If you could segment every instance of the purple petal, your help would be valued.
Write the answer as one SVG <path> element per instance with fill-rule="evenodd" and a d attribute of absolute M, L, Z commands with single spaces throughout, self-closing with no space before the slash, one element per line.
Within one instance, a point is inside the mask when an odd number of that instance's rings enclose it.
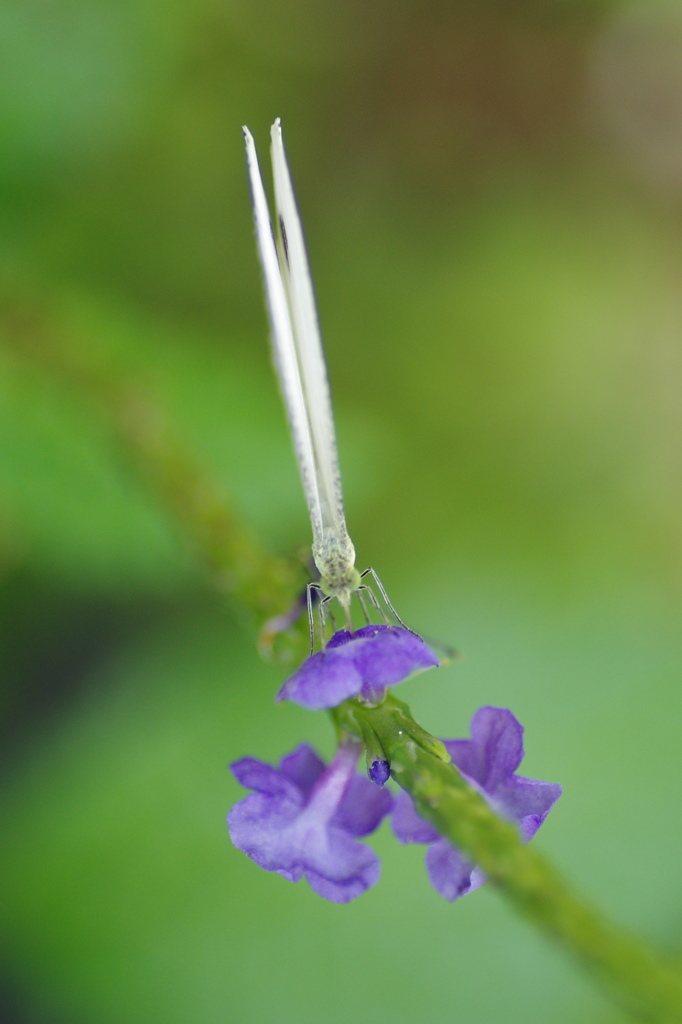
<path fill-rule="evenodd" d="M 233 807 L 228 815 L 227 820 L 230 837 L 234 845 L 266 870 L 277 871 L 292 881 L 297 881 L 302 874 L 295 846 L 292 842 L 291 830 L 301 809 L 288 801 L 284 802 L 258 793 L 248 796 Z"/>
<path fill-rule="evenodd" d="M 354 663 L 352 649 L 349 656 L 347 646 L 332 648 L 328 644 L 326 649 L 311 656 L 294 675 L 285 682 L 276 696 L 277 701 L 291 700 L 307 708 L 314 710 L 335 707 L 343 701 L 359 693 L 362 685 L 362 679 Z"/>
<path fill-rule="evenodd" d="M 372 863 L 368 865 L 353 878 L 346 882 L 333 882 L 312 871 L 306 871 L 306 878 L 311 888 L 319 895 L 325 899 L 340 904 L 348 903 L 364 893 L 380 879 L 380 861 L 375 857 Z"/>
<path fill-rule="evenodd" d="M 365 776 L 355 774 L 346 791 L 331 824 L 344 830 L 351 835 L 358 837 L 369 835 L 378 827 L 384 816 L 391 811 L 394 801 L 389 791 L 380 789 Z"/>
<path fill-rule="evenodd" d="M 343 629 L 342 629 L 335 632 L 326 645 L 327 650 L 342 646 L 351 641 L 357 634 L 363 632 L 359 629 L 356 633 Z"/>
<path fill-rule="evenodd" d="M 319 842 L 311 841 L 306 853 L 305 875 L 310 885 L 317 893 L 325 898 L 338 903 L 346 903 L 356 898 L 378 881 L 380 874 L 379 859 L 371 848 L 350 838 L 343 831 L 331 829 L 326 837 L 319 836 Z"/>
<path fill-rule="evenodd" d="M 562 793 L 562 785 L 533 780 L 515 775 L 510 781 L 497 789 L 493 803 L 505 816 L 519 823 L 523 837 L 527 841 L 533 836 L 545 819 L 550 809 Z"/>
<path fill-rule="evenodd" d="M 293 781 L 286 778 L 276 769 L 270 765 L 254 758 L 244 758 L 230 765 L 231 771 L 238 782 L 246 788 L 251 789 L 271 797 L 284 797 L 299 805 L 303 803 L 302 797 L 298 787 Z"/>
<path fill-rule="evenodd" d="M 362 627 L 354 633 L 344 630 L 337 631 L 322 652 L 315 653 L 282 686 L 277 696 L 278 701 L 291 700 L 311 709 L 334 707 L 346 699 L 361 693 L 366 700 L 374 702 L 382 698 L 385 687 L 399 683 L 416 671 L 438 665 L 438 659 L 418 636 L 405 629 L 384 625 Z"/>
<path fill-rule="evenodd" d="M 368 847 L 364 847 L 371 856 L 367 863 L 359 868 L 352 877 L 344 881 L 333 881 L 309 869 L 305 872 L 307 880 L 312 889 L 325 899 L 341 904 L 349 902 L 361 895 L 378 881 L 380 876 L 380 866 L 379 859 Z"/>
<path fill-rule="evenodd" d="M 476 780 L 484 773 L 485 763 L 484 752 L 472 741 L 468 739 L 443 740 L 454 765 L 465 775 L 472 780 Z"/>
<path fill-rule="evenodd" d="M 418 670 L 437 666 L 440 663 L 421 638 L 407 630 L 398 627 L 380 626 L 370 626 L 357 631 L 355 635 L 356 651 L 355 662 L 363 682 L 363 698 L 372 700 L 374 695 L 373 691 L 401 682 Z"/>
<path fill-rule="evenodd" d="M 446 839 L 440 839 L 428 849 L 426 856 L 426 864 L 430 880 L 437 892 L 447 900 L 452 902 L 458 898 L 471 892 L 482 885 L 485 879 L 481 872 L 465 859 L 461 855 Z"/>
<path fill-rule="evenodd" d="M 399 841 L 404 844 L 411 843 L 433 843 L 441 837 L 434 826 L 419 815 L 416 810 L 412 799 L 406 792 L 402 790 L 396 795 L 392 817 L 392 826 L 394 833 Z"/>
<path fill-rule="evenodd" d="M 296 750 L 283 758 L 280 763 L 280 772 L 297 785 L 303 795 L 307 799 L 316 783 L 324 771 L 325 765 L 312 748 L 306 744 L 301 744 Z"/>
<path fill-rule="evenodd" d="M 510 711 L 504 708 L 484 707 L 475 712 L 471 725 L 472 740 L 445 741 L 446 746 L 456 766 L 476 782 L 490 795 L 494 795 L 497 788 L 502 782 L 507 781 L 519 765 L 523 757 L 523 728 Z"/>

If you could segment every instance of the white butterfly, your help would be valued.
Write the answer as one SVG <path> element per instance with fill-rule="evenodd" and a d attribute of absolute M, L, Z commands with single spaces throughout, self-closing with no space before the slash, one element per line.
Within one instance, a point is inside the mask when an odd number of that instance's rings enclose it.
<path fill-rule="evenodd" d="M 395 618 L 402 625 L 373 569 L 360 573 L 355 566 L 355 551 L 346 527 L 329 388 L 303 234 L 283 145 L 281 125 L 278 118 L 271 129 L 277 232 L 276 240 L 272 228 L 253 138 L 247 127 L 243 127 L 258 248 L 263 271 L 275 362 L 286 407 L 313 531 L 312 553 L 321 581 L 308 585 L 308 613 L 313 637 L 311 589 L 320 591 L 322 638 L 324 643 L 324 605 L 335 596 L 342 606 L 351 630 L 350 603 L 353 594 L 357 592 L 362 603 L 364 591 L 378 609 L 378 603 L 371 590 L 362 583 L 364 576 L 371 575 Z"/>

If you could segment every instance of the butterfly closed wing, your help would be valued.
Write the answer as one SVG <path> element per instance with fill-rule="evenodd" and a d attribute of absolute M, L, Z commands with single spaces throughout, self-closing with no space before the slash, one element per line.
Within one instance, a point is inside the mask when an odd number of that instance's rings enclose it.
<path fill-rule="evenodd" d="M 314 562 L 320 574 L 320 582 L 308 584 L 308 606 L 312 640 L 313 630 L 311 588 L 321 592 L 322 638 L 324 643 L 324 604 L 336 597 L 344 610 L 351 629 L 350 604 L 352 594 L 366 592 L 377 609 L 381 610 L 373 593 L 361 580 L 369 574 L 373 577 L 387 606 L 402 625 L 373 569 L 359 573 L 355 566 L 355 551 L 346 526 L 329 387 L 304 239 L 283 144 L 281 124 L 278 118 L 271 128 L 273 175 L 274 179 L 277 229 L 273 231 L 253 138 L 247 127 L 243 127 L 258 249 L 264 277 L 267 307 L 270 321 L 274 360 L 283 395 L 312 526 Z"/>

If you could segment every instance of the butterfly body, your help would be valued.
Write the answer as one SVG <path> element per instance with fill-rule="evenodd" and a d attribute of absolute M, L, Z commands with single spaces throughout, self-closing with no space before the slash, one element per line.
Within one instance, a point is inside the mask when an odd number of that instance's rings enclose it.
<path fill-rule="evenodd" d="M 350 562 L 344 554 L 333 548 L 328 548 L 322 552 L 316 552 L 313 547 L 313 555 L 315 563 L 320 573 L 320 589 L 325 596 L 330 598 L 336 597 L 344 608 L 348 608 L 352 594 L 361 587 L 361 575 L 355 566 L 354 561 Z"/>

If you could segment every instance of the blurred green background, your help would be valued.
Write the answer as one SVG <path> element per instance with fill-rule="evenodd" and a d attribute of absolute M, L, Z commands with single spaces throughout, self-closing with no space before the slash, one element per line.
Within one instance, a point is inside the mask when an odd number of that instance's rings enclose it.
<path fill-rule="evenodd" d="M 384 862 L 381 884 L 355 903 L 340 908 L 259 869 L 230 845 L 223 818 L 240 793 L 226 764 L 246 754 L 274 760 L 306 738 L 328 755 L 333 741 L 327 719 L 271 700 L 287 670 L 258 660 L 253 629 L 210 585 L 186 535 L 111 432 L 95 398 L 54 371 L 50 350 L 63 346 L 148 395 L 271 550 L 287 555 L 309 540 L 307 518 L 269 358 L 262 290 L 253 237 L 240 125 L 253 129 L 266 170 L 269 123 L 281 115 L 307 235 L 333 387 L 349 524 L 361 565 L 374 564 L 406 621 L 461 648 L 465 660 L 400 688 L 419 719 L 440 736 L 462 736 L 480 704 L 508 705 L 526 726 L 526 774 L 563 783 L 566 792 L 536 840 L 577 885 L 619 921 L 674 952 L 682 945 L 680 882 L 681 567 L 682 25 L 679 5 L 590 2 L 363 0 L 136 0 L 5 0 L 0 9 L 0 152 L 2 305 L 0 327 L 0 619 L 3 669 L 0 1019 L 9 1024 L 348 1024 L 442 1019 L 556 1024 L 623 1020 L 589 981 L 486 889 L 451 907 L 430 890 L 420 847 L 399 848 L 385 825 L 375 842 Z"/>

